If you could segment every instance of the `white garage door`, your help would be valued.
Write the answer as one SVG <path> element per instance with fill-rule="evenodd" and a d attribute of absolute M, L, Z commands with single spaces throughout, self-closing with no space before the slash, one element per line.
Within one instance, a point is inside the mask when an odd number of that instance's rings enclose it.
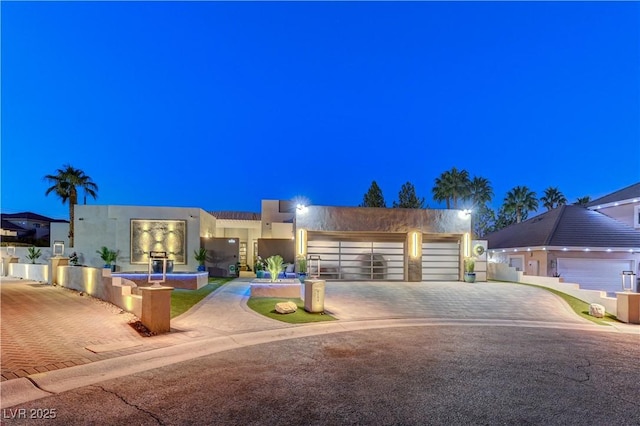
<path fill-rule="evenodd" d="M 320 256 L 320 278 L 327 279 L 354 280 L 404 280 L 404 242 L 383 242 L 369 241 L 365 242 L 355 241 L 334 241 L 308 240 L 307 251 L 309 257 Z M 316 263 L 312 259 L 309 263 L 309 273 L 314 274 Z"/>
<path fill-rule="evenodd" d="M 424 242 L 422 245 L 422 281 L 458 281 L 460 268 L 460 248 L 458 242 Z"/>
<path fill-rule="evenodd" d="M 557 262 L 557 266 L 558 272 L 565 282 L 579 284 L 581 289 L 585 289 L 606 291 L 609 293 L 622 291 L 621 273 L 625 270 L 633 270 L 633 260 L 591 259 L 581 259 L 559 258 Z"/>

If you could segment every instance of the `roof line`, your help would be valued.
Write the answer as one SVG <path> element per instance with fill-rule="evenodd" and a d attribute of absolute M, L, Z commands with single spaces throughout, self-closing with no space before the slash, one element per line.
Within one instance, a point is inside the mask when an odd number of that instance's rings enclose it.
<path fill-rule="evenodd" d="M 561 221 L 562 216 L 565 214 L 566 208 L 565 210 L 566 204 L 563 204 L 560 208 L 562 209 L 558 215 L 556 216 L 556 220 L 551 230 L 547 235 L 545 239 L 545 245 L 550 245 L 551 241 L 551 240 L 557 229 Z"/>

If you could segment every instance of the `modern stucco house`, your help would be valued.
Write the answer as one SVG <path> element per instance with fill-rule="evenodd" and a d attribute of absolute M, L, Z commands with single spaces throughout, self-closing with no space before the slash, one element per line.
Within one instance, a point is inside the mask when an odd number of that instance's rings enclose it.
<path fill-rule="evenodd" d="M 207 211 L 196 208 L 99 205 L 77 205 L 75 213 L 75 247 L 66 249 L 81 254 L 81 263 L 98 267 L 102 263 L 96 251 L 103 246 L 119 251 L 117 266 L 120 272 L 143 271 L 148 265 L 148 254 L 152 251 L 164 251 L 173 261 L 175 271 L 194 271 L 198 265 L 193 256 L 194 251 L 203 246 L 213 253 L 225 251 L 234 255 L 225 257 L 224 262 L 238 264 L 244 269 L 252 269 L 256 255 L 282 254 L 286 262 L 294 263 L 296 256 L 309 257 L 312 270 L 320 263 L 320 276 L 327 279 L 360 280 L 403 280 L 410 281 L 461 280 L 463 273 L 463 258 L 471 254 L 472 244 L 486 246 L 485 242 L 470 241 L 470 216 L 459 210 L 396 209 L 314 206 L 298 209 L 291 201 L 263 200 L 261 213 Z M 486 280 L 486 254 L 477 255 L 476 269 L 478 281 Z M 220 260 L 212 259 L 207 266 L 221 272 Z M 65 240 L 62 228 L 54 239 Z"/>
<path fill-rule="evenodd" d="M 489 250 L 489 262 L 505 263 L 530 275 L 549 276 L 559 276 L 567 282 L 578 283 L 583 288 L 613 292 L 621 290 L 621 271 L 631 271 L 639 276 L 640 254 L 640 182 L 593 201 L 586 207 L 571 205 L 562 206 L 486 236 Z"/>

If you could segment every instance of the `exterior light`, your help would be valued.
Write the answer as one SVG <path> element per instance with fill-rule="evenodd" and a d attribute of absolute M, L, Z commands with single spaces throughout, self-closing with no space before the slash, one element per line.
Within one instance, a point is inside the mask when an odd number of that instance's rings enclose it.
<path fill-rule="evenodd" d="M 591 250 L 589 248 L 585 248 L 584 250 L 585 252 L 589 252 Z"/>
<path fill-rule="evenodd" d="M 53 255 L 56 256 L 62 256 L 64 253 L 64 242 L 62 241 L 54 241 L 53 246 Z"/>
<path fill-rule="evenodd" d="M 609 247 L 606 251 L 607 252 L 611 252 L 612 251 Z"/>
<path fill-rule="evenodd" d="M 13 257 L 15 254 L 15 246 L 7 246 L 6 249 L 7 254 L 9 257 Z"/>
<path fill-rule="evenodd" d="M 411 256 L 416 259 L 419 255 L 419 249 L 418 232 L 413 232 L 411 236 Z"/>
<path fill-rule="evenodd" d="M 470 257 L 471 255 L 471 242 L 470 235 L 469 233 L 465 233 L 464 236 L 464 256 L 466 257 Z"/>
<path fill-rule="evenodd" d="M 297 232 L 297 252 L 298 256 L 305 256 L 306 254 L 306 245 L 307 234 L 305 229 L 298 229 Z"/>
<path fill-rule="evenodd" d="M 567 251 L 568 249 L 566 247 L 561 250 L 563 251 Z"/>
<path fill-rule="evenodd" d="M 514 252 L 518 252 L 518 249 L 514 249 Z"/>
<path fill-rule="evenodd" d="M 297 204 L 296 208 L 298 212 L 302 214 L 307 212 L 308 209 L 306 205 L 302 204 Z"/>
<path fill-rule="evenodd" d="M 233 244 L 235 243 L 235 240 L 234 239 L 230 239 L 229 238 L 228 243 Z"/>

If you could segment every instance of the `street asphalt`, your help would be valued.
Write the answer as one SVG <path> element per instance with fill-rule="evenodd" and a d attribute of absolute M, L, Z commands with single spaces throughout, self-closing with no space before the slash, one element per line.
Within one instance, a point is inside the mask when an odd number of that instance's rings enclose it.
<path fill-rule="evenodd" d="M 262 317 L 247 308 L 248 281 L 236 280 L 220 288 L 193 310 L 172 321 L 172 334 L 132 340 L 141 345 L 132 347 L 128 336 L 112 343 L 106 334 L 95 345 L 130 351 L 68 367 L 54 369 L 5 380 L 0 384 L 3 424 L 123 424 L 260 424 L 284 421 L 305 424 L 574 424 L 588 422 L 598 424 L 640 424 L 638 397 L 640 393 L 640 325 L 598 326 L 575 315 L 561 299 L 543 289 L 502 283 L 328 283 L 325 308 L 340 320 L 324 324 L 290 325 Z M 27 283 L 2 282 L 2 347 L 5 342 L 6 289 Z M 44 293 L 51 288 L 29 286 Z M 113 321 L 107 316 L 99 322 Z"/>

